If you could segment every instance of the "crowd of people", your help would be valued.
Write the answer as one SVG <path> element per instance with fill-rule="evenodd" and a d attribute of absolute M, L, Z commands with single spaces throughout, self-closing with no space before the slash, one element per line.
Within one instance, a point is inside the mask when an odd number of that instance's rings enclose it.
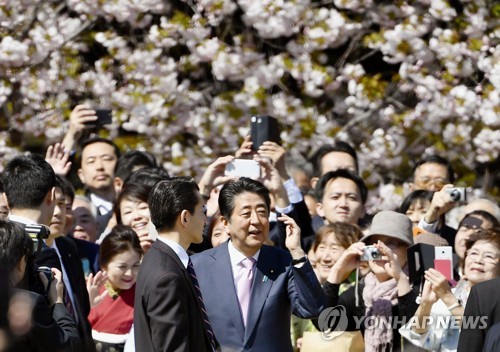
<path fill-rule="evenodd" d="M 269 141 L 255 147 L 247 137 L 233 155 L 220 156 L 210 164 L 198 182 L 190 177 L 170 175 L 149 153 L 137 150 L 122 151 L 110 140 L 94 136 L 84 139 L 87 122 L 97 119 L 93 110 L 77 105 L 70 118 L 70 129 L 62 142 L 49 147 L 45 157 L 29 153 L 10 159 L 1 177 L 0 246 L 2 306 L 0 310 L 0 351 L 315 351 L 314 342 L 307 337 L 325 333 L 324 309 L 342 306 L 346 318 L 345 331 L 360 331 L 365 351 L 455 351 L 470 343 L 496 346 L 495 306 L 484 306 L 480 291 L 483 283 L 490 285 L 500 276 L 500 207 L 488 198 L 467 200 L 464 189 L 454 186 L 455 175 L 451 163 L 437 155 L 424 158 L 414 166 L 409 193 L 399 208 L 368 215 L 364 209 L 369 192 L 360 174 L 356 151 L 350 144 L 336 141 L 322 147 L 307 161 L 293 159 L 280 144 Z M 417 244 L 451 248 L 453 255 L 453 277 L 446 277 L 441 271 L 428 267 L 416 281 L 410 274 L 411 259 L 407 250 Z M 448 316 L 458 320 L 481 314 L 490 317 L 485 328 L 460 329 L 460 323 L 436 327 L 428 317 Z M 226 167 L 237 158 L 252 159 L 260 167 L 260 178 L 236 177 L 226 173 Z M 323 339 L 333 350 L 340 341 Z M 366 320 L 392 322 L 367 326 Z M 80 184 L 76 190 L 72 169 Z"/>

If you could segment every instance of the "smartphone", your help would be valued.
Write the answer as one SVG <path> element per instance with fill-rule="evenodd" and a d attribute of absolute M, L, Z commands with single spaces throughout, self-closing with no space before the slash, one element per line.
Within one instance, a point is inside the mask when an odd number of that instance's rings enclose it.
<path fill-rule="evenodd" d="M 91 272 L 90 267 L 90 263 L 88 259 L 89 258 L 83 258 L 81 259 L 82 267 L 84 273 L 85 279 L 86 277 L 87 279 Z"/>
<path fill-rule="evenodd" d="M 247 177 L 254 179 L 258 179 L 260 176 L 260 165 L 256 161 L 249 159 L 235 159 L 226 165 L 225 174 L 226 176 Z"/>
<path fill-rule="evenodd" d="M 434 268 L 446 277 L 448 281 L 453 281 L 453 252 L 451 246 L 436 246 L 435 249 L 434 264 Z"/>
<path fill-rule="evenodd" d="M 107 125 L 112 123 L 112 110 L 108 109 L 95 109 L 97 120 L 86 123 L 86 125 L 95 127 L 98 126 Z"/>
<path fill-rule="evenodd" d="M 262 144 L 266 141 L 271 141 L 279 144 L 281 143 L 280 136 L 280 130 L 278 121 L 276 118 L 269 116 L 252 116 L 250 122 L 251 126 L 251 130 L 252 150 L 257 151 Z"/>

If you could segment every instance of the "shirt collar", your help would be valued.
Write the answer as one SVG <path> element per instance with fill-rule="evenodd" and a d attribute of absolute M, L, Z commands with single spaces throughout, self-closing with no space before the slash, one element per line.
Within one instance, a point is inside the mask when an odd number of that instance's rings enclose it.
<path fill-rule="evenodd" d="M 243 253 L 236 249 L 232 243 L 229 239 L 228 244 L 228 250 L 230 258 L 231 264 L 233 266 L 235 266 L 242 262 L 243 260 L 247 258 Z M 257 263 L 260 252 L 260 249 L 259 249 L 254 256 L 251 257 L 255 259 L 255 263 L 256 261 Z"/>
<path fill-rule="evenodd" d="M 112 202 L 107 201 L 107 200 L 92 193 L 90 193 L 89 198 L 92 203 L 98 208 L 100 214 L 102 215 L 112 210 L 112 206 L 113 206 Z M 101 208 L 105 209 L 106 211 L 105 212 L 101 212 Z"/>
<path fill-rule="evenodd" d="M 10 222 L 11 221 L 27 225 L 38 225 L 38 223 L 28 218 L 22 216 L 10 214 L 8 218 Z"/>
<path fill-rule="evenodd" d="M 169 239 L 159 236 L 158 235 L 157 239 L 163 242 L 171 248 L 177 255 L 181 261 L 185 268 L 187 268 L 189 260 L 189 257 L 185 249 L 177 243 Z"/>

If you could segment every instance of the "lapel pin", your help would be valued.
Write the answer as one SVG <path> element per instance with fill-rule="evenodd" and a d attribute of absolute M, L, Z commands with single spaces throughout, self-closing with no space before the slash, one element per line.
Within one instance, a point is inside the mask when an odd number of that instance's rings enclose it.
<path fill-rule="evenodd" d="M 266 274 L 263 278 L 262 282 L 266 283 L 268 281 L 268 277 Z"/>

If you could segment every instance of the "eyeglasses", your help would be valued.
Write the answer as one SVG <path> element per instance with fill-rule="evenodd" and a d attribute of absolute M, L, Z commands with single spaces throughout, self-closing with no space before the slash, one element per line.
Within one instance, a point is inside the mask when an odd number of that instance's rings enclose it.
<path fill-rule="evenodd" d="M 498 255 L 489 252 L 483 253 L 480 252 L 476 250 L 468 250 L 466 253 L 466 258 L 468 258 L 473 261 L 479 261 L 481 258 L 485 263 L 492 264 L 497 264 L 498 260 Z"/>
<path fill-rule="evenodd" d="M 415 180 L 419 185 L 424 187 L 428 187 L 432 184 L 440 188 L 442 188 L 446 183 L 447 185 L 447 180 L 442 178 L 429 178 L 425 177 L 423 178 L 419 178 Z"/>

